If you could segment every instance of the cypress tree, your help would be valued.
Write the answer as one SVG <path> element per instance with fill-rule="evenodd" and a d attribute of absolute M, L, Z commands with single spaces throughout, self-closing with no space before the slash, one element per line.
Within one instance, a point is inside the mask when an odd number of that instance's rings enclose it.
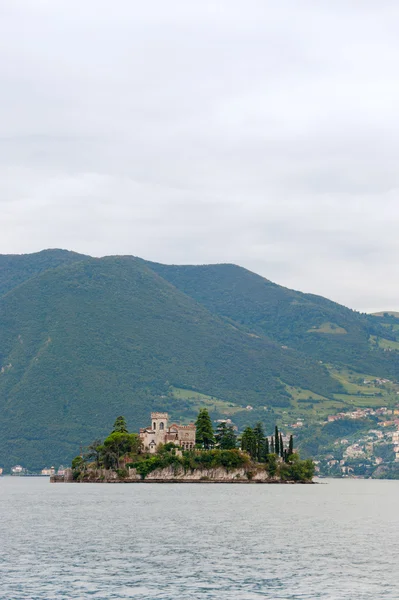
<path fill-rule="evenodd" d="M 284 448 L 282 435 L 280 432 L 280 455 L 283 459 L 284 453 Z"/>
<path fill-rule="evenodd" d="M 255 426 L 253 430 L 254 436 L 255 436 L 256 450 L 256 457 L 255 455 L 256 460 L 260 462 L 262 460 L 263 456 L 264 437 L 264 432 L 263 427 L 261 422 L 258 422 Z"/>
<path fill-rule="evenodd" d="M 275 427 L 275 436 L 274 440 L 275 452 L 278 456 L 280 454 L 279 441 L 279 433 L 277 425 Z"/>
<path fill-rule="evenodd" d="M 293 435 L 290 435 L 289 446 L 288 455 L 292 455 L 294 452 Z"/>
<path fill-rule="evenodd" d="M 200 409 L 196 422 L 196 444 L 202 447 L 207 450 L 213 447 L 215 443 L 215 439 L 213 431 L 212 423 L 207 409 Z"/>
<path fill-rule="evenodd" d="M 275 450 L 274 439 L 272 435 L 271 440 L 270 449 L 270 453 L 273 454 L 275 453 Z"/>
<path fill-rule="evenodd" d="M 265 437 L 263 441 L 263 448 L 262 461 L 266 463 L 269 455 L 269 441 L 267 437 Z"/>

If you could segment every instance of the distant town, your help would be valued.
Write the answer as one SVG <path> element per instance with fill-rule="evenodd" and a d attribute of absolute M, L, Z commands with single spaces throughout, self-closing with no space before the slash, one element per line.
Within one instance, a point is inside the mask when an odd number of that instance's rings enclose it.
<path fill-rule="evenodd" d="M 10 472 L 12 476 L 45 476 L 49 477 L 53 475 L 65 475 L 65 467 L 62 465 L 60 465 L 57 470 L 53 465 L 49 468 L 46 467 L 42 469 L 40 473 L 32 472 L 20 465 L 16 465 L 11 468 Z M 0 475 L 3 475 L 3 470 L 4 469 L 0 468 Z"/>
<path fill-rule="evenodd" d="M 357 476 L 366 475 L 381 465 L 381 469 L 376 471 L 377 476 L 384 464 L 399 463 L 399 405 L 392 409 L 386 407 L 374 408 L 367 407 L 347 412 L 341 412 L 327 416 L 327 423 L 332 423 L 350 419 L 355 421 L 374 422 L 373 426 L 358 430 L 343 436 L 334 442 L 335 449 L 327 453 L 323 460 L 316 460 L 316 471 L 323 470 L 332 475 Z"/>

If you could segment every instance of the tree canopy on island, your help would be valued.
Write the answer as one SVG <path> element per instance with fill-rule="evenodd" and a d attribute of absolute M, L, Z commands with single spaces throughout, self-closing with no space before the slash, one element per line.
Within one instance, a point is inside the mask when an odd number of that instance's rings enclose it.
<path fill-rule="evenodd" d="M 111 433 L 128 433 L 125 417 L 121 416 L 119 416 L 115 421 L 113 428 L 113 432 Z"/>
<path fill-rule="evenodd" d="M 224 420 L 218 424 L 215 435 L 216 446 L 221 449 L 225 450 L 229 450 L 237 448 L 237 437 L 234 430 L 233 426 L 231 424 L 227 424 Z"/>
<path fill-rule="evenodd" d="M 211 418 L 206 408 L 200 410 L 195 424 L 196 426 L 196 444 L 201 447 L 207 450 L 212 449 L 215 443 L 215 438 Z"/>
<path fill-rule="evenodd" d="M 144 453 L 139 435 L 135 433 L 129 433 L 125 418 L 120 415 L 115 421 L 112 431 L 103 442 L 96 440 L 88 446 L 84 456 L 77 456 L 72 462 L 73 476 L 78 479 L 82 478 L 90 468 L 115 470 L 121 477 L 127 476 L 127 467 L 134 467 L 143 478 L 155 469 L 161 469 L 170 466 L 188 469 L 210 469 L 220 467 L 227 469 L 263 465 L 271 478 L 279 474 L 280 479 L 298 481 L 312 479 L 314 472 L 314 465 L 311 460 L 301 461 L 294 451 L 293 437 L 290 435 L 288 447 L 284 447 L 284 438 L 276 425 L 271 441 L 265 434 L 262 423 L 258 422 L 253 428 L 246 427 L 240 439 L 240 449 L 237 448 L 237 437 L 232 424 L 224 421 L 218 423 L 215 434 L 210 416 L 207 409 L 203 408 L 199 412 L 196 422 L 197 428 L 196 449 L 184 451 L 174 443 L 160 444 L 155 454 Z"/>

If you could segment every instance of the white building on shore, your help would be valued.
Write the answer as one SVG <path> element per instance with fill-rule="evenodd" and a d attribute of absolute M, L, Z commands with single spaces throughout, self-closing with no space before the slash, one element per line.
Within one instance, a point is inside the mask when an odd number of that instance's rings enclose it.
<path fill-rule="evenodd" d="M 55 469 L 53 465 L 52 467 L 48 468 L 46 468 L 42 469 L 41 474 L 43 476 L 51 476 L 55 474 Z"/>

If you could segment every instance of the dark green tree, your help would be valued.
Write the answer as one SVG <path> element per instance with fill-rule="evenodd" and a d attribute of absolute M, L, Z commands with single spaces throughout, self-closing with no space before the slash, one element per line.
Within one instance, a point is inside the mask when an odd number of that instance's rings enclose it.
<path fill-rule="evenodd" d="M 79 478 L 84 472 L 86 467 L 86 464 L 83 457 L 79 455 L 72 460 L 72 467 L 73 479 L 75 480 Z"/>
<path fill-rule="evenodd" d="M 269 449 L 269 441 L 267 437 L 265 437 L 264 444 L 263 457 L 263 461 L 266 462 L 270 452 Z"/>
<path fill-rule="evenodd" d="M 212 448 L 215 443 L 215 439 L 211 420 L 207 409 L 200 409 L 196 422 L 196 444 L 201 447 L 208 450 Z"/>
<path fill-rule="evenodd" d="M 270 476 L 272 477 L 276 474 L 278 469 L 277 460 L 275 453 L 271 453 L 273 454 L 269 454 L 267 462 L 267 469 Z"/>
<path fill-rule="evenodd" d="M 227 423 L 224 421 L 220 423 L 218 423 L 215 434 L 215 438 L 216 446 L 220 448 L 223 440 L 227 432 Z"/>
<path fill-rule="evenodd" d="M 250 455 L 252 459 L 256 459 L 257 452 L 257 448 L 256 437 L 254 431 L 251 427 L 246 427 L 242 435 L 241 440 L 241 449 L 246 452 Z"/>
<path fill-rule="evenodd" d="M 237 447 L 237 436 L 235 432 L 234 428 L 232 425 L 228 425 L 227 432 L 224 442 L 224 449 L 228 450 L 229 449 L 236 449 Z"/>
<path fill-rule="evenodd" d="M 274 438 L 275 446 L 275 454 L 279 456 L 280 452 L 279 437 L 279 433 L 277 425 L 275 427 L 275 434 Z"/>
<path fill-rule="evenodd" d="M 253 427 L 253 432 L 255 437 L 256 445 L 256 450 L 255 459 L 259 462 L 263 459 L 265 438 L 263 427 L 261 422 L 257 422 L 254 428 Z"/>
<path fill-rule="evenodd" d="M 284 455 L 284 447 L 282 434 L 280 432 L 280 455 L 283 459 Z"/>
<path fill-rule="evenodd" d="M 100 464 L 101 453 L 102 441 L 98 439 L 94 441 L 88 446 L 84 457 L 86 461 L 91 462 L 89 461 L 94 461 L 97 468 L 99 468 Z"/>
<path fill-rule="evenodd" d="M 100 465 L 107 469 L 114 469 L 118 468 L 119 464 L 119 455 L 112 444 L 108 444 L 106 445 L 104 444 L 100 446 Z"/>
<path fill-rule="evenodd" d="M 137 454 L 141 447 L 141 441 L 138 434 L 120 433 L 122 432 L 113 432 L 104 440 L 104 444 L 100 448 L 101 458 L 106 468 L 111 468 L 115 467 L 119 468 L 119 459 L 125 455 Z"/>
<path fill-rule="evenodd" d="M 304 460 L 300 460 L 298 454 L 294 454 L 290 456 L 289 464 L 281 465 L 280 474 L 283 480 L 306 481 L 310 481 L 314 477 L 315 471 L 315 465 L 311 459 Z"/>
<path fill-rule="evenodd" d="M 271 439 L 270 448 L 270 454 L 274 454 L 275 452 L 275 448 L 274 439 L 272 435 Z"/>
<path fill-rule="evenodd" d="M 288 454 L 289 456 L 293 454 L 294 452 L 294 446 L 293 439 L 293 435 L 290 435 L 289 444 Z"/>
<path fill-rule="evenodd" d="M 217 447 L 224 450 L 235 449 L 237 446 L 237 438 L 232 425 L 229 425 L 225 422 L 223 422 L 218 424 L 215 436 Z"/>
<path fill-rule="evenodd" d="M 114 426 L 113 424 L 113 429 L 112 433 L 128 433 L 127 425 L 126 422 L 125 417 L 121 416 L 119 416 L 115 421 Z"/>
<path fill-rule="evenodd" d="M 75 470 L 83 470 L 84 466 L 85 466 L 85 462 L 82 456 L 78 455 L 72 461 L 72 469 Z"/>

